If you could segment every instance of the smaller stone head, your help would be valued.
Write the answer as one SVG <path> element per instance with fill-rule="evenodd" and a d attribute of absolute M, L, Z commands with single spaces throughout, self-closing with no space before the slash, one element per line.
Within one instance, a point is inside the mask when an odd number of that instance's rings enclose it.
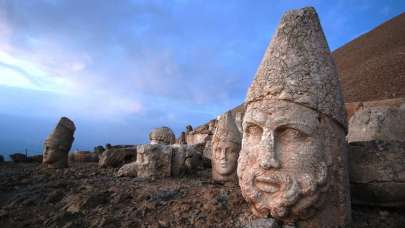
<path fill-rule="evenodd" d="M 152 130 L 149 135 L 150 144 L 158 144 L 167 145 L 174 144 L 176 139 L 175 136 L 175 135 L 171 129 L 167 127 L 160 127 L 162 128 L 158 128 L 152 129 Z"/>
<path fill-rule="evenodd" d="M 218 126 L 214 134 L 212 142 L 212 148 L 213 152 L 212 161 L 212 176 L 214 180 L 221 181 L 231 181 L 236 179 L 236 174 L 237 162 L 241 145 L 242 136 L 238 129 L 232 116 L 229 111 L 218 118 Z"/>
<path fill-rule="evenodd" d="M 68 154 L 71 148 L 74 139 L 73 135 L 76 128 L 73 122 L 69 119 L 63 116 L 54 130 L 48 137 L 45 141 L 44 145 L 43 156 L 43 163 L 48 165 L 48 167 L 62 168 L 67 166 Z"/>

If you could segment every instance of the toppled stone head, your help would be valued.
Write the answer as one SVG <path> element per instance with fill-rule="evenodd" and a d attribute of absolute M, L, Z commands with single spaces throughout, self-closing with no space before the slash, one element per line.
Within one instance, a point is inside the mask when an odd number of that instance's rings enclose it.
<path fill-rule="evenodd" d="M 162 128 L 158 128 L 152 129 L 152 130 L 149 135 L 150 144 L 160 144 L 167 145 L 174 144 L 176 139 L 175 136 L 175 135 L 171 129 L 167 127 L 160 127 Z"/>
<path fill-rule="evenodd" d="M 257 71 L 255 80 L 249 89 L 246 100 L 246 110 L 243 120 L 243 137 L 237 172 L 242 193 L 244 197 L 249 203 L 254 214 L 261 218 L 272 217 L 286 224 L 299 223 L 299 227 L 346 227 L 350 222 L 350 199 L 348 189 L 347 167 L 345 143 L 346 117 L 335 65 L 333 61 L 317 15 L 313 8 L 305 8 L 287 12 L 283 17 L 275 35 L 272 40 Z"/>
<path fill-rule="evenodd" d="M 68 163 L 68 154 L 71 148 L 74 138 L 73 136 L 76 128 L 72 120 L 71 120 L 66 117 L 62 117 L 54 130 L 48 137 L 45 141 L 44 145 L 43 154 L 43 163 L 47 165 L 48 167 L 53 168 L 62 168 L 67 167 Z"/>
<path fill-rule="evenodd" d="M 218 118 L 217 128 L 213 136 L 212 143 L 212 178 L 217 181 L 233 181 L 237 178 L 236 173 L 237 162 L 241 145 L 242 136 L 238 129 L 232 116 L 231 112 L 226 112 Z"/>

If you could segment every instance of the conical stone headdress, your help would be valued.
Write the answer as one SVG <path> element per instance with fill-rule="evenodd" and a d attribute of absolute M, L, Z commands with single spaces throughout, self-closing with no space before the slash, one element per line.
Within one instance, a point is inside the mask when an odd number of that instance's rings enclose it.
<path fill-rule="evenodd" d="M 246 106 L 255 101 L 266 100 L 283 100 L 299 104 L 318 111 L 334 119 L 345 129 L 347 128 L 346 116 L 346 112 L 340 89 L 337 71 L 315 9 L 311 7 L 289 11 L 282 18 L 276 33 L 268 47 L 256 74 L 256 77 L 249 89 L 246 99 Z"/>
<path fill-rule="evenodd" d="M 74 124 L 70 119 L 66 117 L 62 117 L 55 128 L 53 132 L 50 134 L 46 140 L 47 145 L 48 144 L 59 144 L 66 145 L 70 146 L 74 139 L 73 135 L 76 129 L 76 128 Z"/>
<path fill-rule="evenodd" d="M 236 125 L 235 121 L 230 110 L 219 117 L 218 120 L 217 127 L 214 133 L 212 143 L 217 143 L 220 141 L 232 142 L 237 144 L 241 144 L 242 138 L 242 136 Z"/>

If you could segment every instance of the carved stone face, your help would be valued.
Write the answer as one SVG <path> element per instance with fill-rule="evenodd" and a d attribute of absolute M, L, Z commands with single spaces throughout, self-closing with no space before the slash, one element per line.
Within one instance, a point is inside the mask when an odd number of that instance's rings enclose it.
<path fill-rule="evenodd" d="M 43 162 L 47 164 L 59 163 L 66 163 L 67 155 L 70 149 L 71 148 L 55 142 L 51 142 L 47 141 L 44 145 L 43 158 Z"/>
<path fill-rule="evenodd" d="M 238 170 L 239 182 L 243 195 L 251 205 L 252 210 L 257 216 L 264 217 L 270 216 L 285 221 L 293 221 L 299 218 L 310 217 L 314 212 L 314 204 L 317 208 L 322 202 L 320 193 L 327 190 L 328 168 L 328 158 L 324 155 L 330 152 L 324 146 L 323 137 L 326 132 L 322 127 L 320 115 L 316 111 L 297 104 L 281 101 L 264 100 L 255 102 L 248 105 L 243 122 L 243 135 L 242 146 L 239 158 Z"/>
<path fill-rule="evenodd" d="M 235 143 L 231 142 L 221 141 L 213 145 L 213 158 L 212 160 L 213 164 L 213 168 L 217 174 L 221 175 L 226 176 L 233 174 L 236 170 L 237 162 L 239 154 L 240 148 L 240 144 Z"/>

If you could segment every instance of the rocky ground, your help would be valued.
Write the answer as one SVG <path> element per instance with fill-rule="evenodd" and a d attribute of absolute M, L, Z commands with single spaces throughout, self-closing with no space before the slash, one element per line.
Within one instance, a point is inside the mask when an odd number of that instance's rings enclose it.
<path fill-rule="evenodd" d="M 70 168 L 62 170 L 49 170 L 36 163 L 25 163 L 16 164 L 7 162 L 0 164 L 0 227 L 107 227 L 244 227 L 252 218 L 236 184 L 224 184 L 215 183 L 210 180 L 210 171 L 206 170 L 194 175 L 181 178 L 170 178 L 151 181 L 134 178 L 115 177 L 117 169 L 99 169 L 96 163 L 73 163 Z M 353 207 L 353 214 L 354 227 L 405 227 L 405 213 L 398 210 L 363 207 Z"/>

